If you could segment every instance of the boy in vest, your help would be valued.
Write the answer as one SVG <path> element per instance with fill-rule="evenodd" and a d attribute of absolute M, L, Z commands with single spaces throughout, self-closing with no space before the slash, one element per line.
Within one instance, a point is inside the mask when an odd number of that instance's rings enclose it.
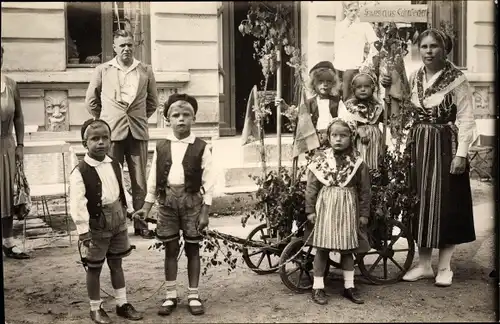
<path fill-rule="evenodd" d="M 140 320 L 143 316 L 127 301 L 124 274 L 122 267 L 122 258 L 128 256 L 132 249 L 128 237 L 126 218 L 126 203 L 122 179 L 122 172 L 120 164 L 107 155 L 110 145 L 110 127 L 105 121 L 90 119 L 85 122 L 80 130 L 84 147 L 88 150 L 84 158 L 75 168 L 70 176 L 70 211 L 81 240 L 88 250 L 86 255 L 88 269 L 86 278 L 88 295 L 90 300 L 90 318 L 97 323 L 111 323 L 109 316 L 101 307 L 100 290 L 100 275 L 105 258 L 109 267 L 112 285 L 115 291 L 116 311 L 118 316 L 131 320 Z"/>
<path fill-rule="evenodd" d="M 198 288 L 200 272 L 200 242 L 202 238 L 200 232 L 207 226 L 209 221 L 208 214 L 212 199 L 214 180 L 211 151 L 206 142 L 194 136 L 191 132 L 191 126 L 195 119 L 198 106 L 196 99 L 186 94 L 174 94 L 169 97 L 164 106 L 164 116 L 172 129 L 172 134 L 165 140 L 158 142 L 153 157 L 148 180 L 147 194 L 143 208 L 135 213 L 134 217 L 141 219 L 147 218 L 152 206 L 157 198 L 159 204 L 157 228 L 157 238 L 165 244 L 165 264 L 166 298 L 159 310 L 158 314 L 163 316 L 170 315 L 177 305 L 176 277 L 177 278 L 180 230 L 182 230 L 185 243 L 185 251 L 188 262 L 187 266 L 189 286 L 187 296 L 189 312 L 194 315 L 200 315 L 204 313 L 204 308 L 198 293 Z"/>

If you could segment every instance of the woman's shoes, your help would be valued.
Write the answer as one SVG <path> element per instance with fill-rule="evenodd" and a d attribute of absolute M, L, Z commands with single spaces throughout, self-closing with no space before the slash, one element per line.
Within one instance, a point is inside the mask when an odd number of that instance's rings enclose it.
<path fill-rule="evenodd" d="M 4 253 L 6 257 L 14 259 L 30 259 L 30 256 L 27 254 L 23 252 L 21 252 L 15 251 L 16 247 L 17 246 L 13 246 L 9 248 L 3 245 L 2 248 Z"/>
<path fill-rule="evenodd" d="M 417 266 L 409 271 L 403 276 L 402 280 L 405 281 L 413 282 L 421 279 L 430 278 L 434 278 L 435 276 L 434 272 L 432 268 L 426 268 L 419 266 Z"/>
<path fill-rule="evenodd" d="M 450 269 L 440 269 L 438 272 L 437 277 L 436 275 L 435 285 L 439 287 L 446 287 L 451 286 L 452 283 L 453 273 Z"/>

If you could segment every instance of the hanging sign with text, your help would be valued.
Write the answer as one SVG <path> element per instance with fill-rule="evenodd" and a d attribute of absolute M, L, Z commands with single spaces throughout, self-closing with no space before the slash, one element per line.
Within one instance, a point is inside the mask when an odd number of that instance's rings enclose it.
<path fill-rule="evenodd" d="M 417 22 L 426 23 L 428 20 L 428 5 L 409 5 L 393 6 L 376 5 L 374 6 L 370 6 L 362 7 L 359 12 L 359 17 L 361 21 L 370 22 L 397 22 L 406 23 Z"/>

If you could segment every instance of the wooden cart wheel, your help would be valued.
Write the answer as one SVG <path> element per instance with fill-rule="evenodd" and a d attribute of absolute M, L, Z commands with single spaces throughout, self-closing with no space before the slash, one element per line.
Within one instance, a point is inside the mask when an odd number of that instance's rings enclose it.
<path fill-rule="evenodd" d="M 411 266 L 413 261 L 415 250 L 415 243 L 411 234 L 407 226 L 397 220 L 391 219 L 379 222 L 377 230 L 387 234 L 380 238 L 381 241 L 376 250 L 372 250 L 365 254 L 357 254 L 357 260 L 361 274 L 374 284 L 389 284 L 399 282 Z M 367 235 L 373 235 L 372 232 Z"/>
<path fill-rule="evenodd" d="M 278 270 L 279 262 L 279 257 L 278 248 L 272 249 L 265 248 L 245 247 L 242 253 L 243 258 L 246 264 L 251 270 L 260 275 L 268 274 L 276 272 Z M 261 224 L 251 231 L 246 240 L 261 242 L 267 244 L 276 243 L 269 234 L 269 230 L 266 224 Z"/>
<path fill-rule="evenodd" d="M 309 291 L 312 289 L 313 281 L 313 273 L 312 275 L 314 255 L 311 252 L 313 248 L 309 246 L 303 248 L 304 242 L 302 239 L 294 239 L 286 246 L 281 255 L 280 262 L 282 265 L 280 268 L 280 277 L 284 285 L 291 290 L 298 293 L 304 293 Z M 292 257 L 300 251 L 298 250 L 303 250 L 296 256 L 290 261 L 289 261 Z M 290 262 L 285 264 L 286 260 Z"/>

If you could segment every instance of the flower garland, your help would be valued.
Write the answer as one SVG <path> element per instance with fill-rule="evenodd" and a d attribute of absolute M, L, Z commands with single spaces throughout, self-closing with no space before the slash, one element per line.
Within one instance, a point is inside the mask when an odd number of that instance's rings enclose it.
<path fill-rule="evenodd" d="M 323 179 L 327 180 L 330 186 L 340 186 L 344 185 L 346 181 L 355 170 L 357 160 L 360 158 L 360 153 L 354 149 L 347 153 L 340 153 L 338 154 L 334 153 L 332 149 L 328 149 L 312 158 L 312 164 L 310 167 L 316 170 L 315 174 L 320 173 Z"/>

